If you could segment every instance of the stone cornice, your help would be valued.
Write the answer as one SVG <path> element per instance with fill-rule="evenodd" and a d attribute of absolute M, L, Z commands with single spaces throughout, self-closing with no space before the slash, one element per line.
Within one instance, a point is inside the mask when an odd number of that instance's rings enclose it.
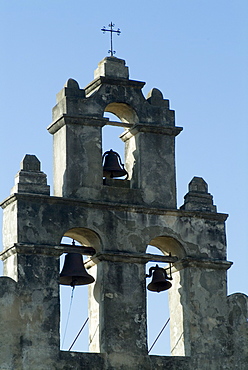
<path fill-rule="evenodd" d="M 104 208 L 108 210 L 113 210 L 136 213 L 140 213 L 171 216 L 180 217 L 188 217 L 195 218 L 212 220 L 216 221 L 223 222 L 227 219 L 228 215 L 229 214 L 208 212 L 194 211 L 188 211 L 177 209 L 172 209 L 154 208 L 143 205 L 127 204 L 123 204 L 111 202 L 94 200 L 89 200 L 89 201 L 77 199 L 42 195 L 30 193 L 16 193 L 11 195 L 2 202 L 1 201 L 0 205 L 3 209 L 10 204 L 18 200 L 29 201 L 40 203 L 64 205 L 69 205 L 81 207 L 94 208 L 99 209 Z"/>
<path fill-rule="evenodd" d="M 178 271 L 188 267 L 195 267 L 207 269 L 217 269 L 226 270 L 230 268 L 232 265 L 234 263 L 226 260 L 211 259 L 207 259 L 191 257 L 186 257 L 182 259 L 178 261 L 177 261 L 173 264 L 173 268 L 172 272 Z"/>
<path fill-rule="evenodd" d="M 133 136 L 140 132 L 151 133 L 163 135 L 173 136 L 177 136 L 183 129 L 182 127 L 172 126 L 160 125 L 155 123 L 151 124 L 143 123 L 139 123 L 137 124 L 136 124 L 131 128 L 122 134 L 121 137 L 122 140 L 125 141 L 129 139 Z"/>
<path fill-rule="evenodd" d="M 100 117 L 84 116 L 73 116 L 65 114 L 62 114 L 58 119 L 50 124 L 47 128 L 48 132 L 52 134 L 53 134 L 66 124 L 72 124 L 88 126 L 98 126 L 102 127 L 107 124 L 108 124 L 109 119 L 107 118 Z"/>
<path fill-rule="evenodd" d="M 108 118 L 101 117 L 83 116 L 73 116 L 65 114 L 62 114 L 59 118 L 51 123 L 47 128 L 49 133 L 53 134 L 59 130 L 59 129 L 68 124 L 82 125 L 85 126 L 98 126 L 102 127 L 106 125 L 118 126 L 129 129 L 121 135 L 122 140 L 125 141 L 139 132 L 146 132 L 164 135 L 177 136 L 183 129 L 182 127 L 161 125 L 155 122 L 153 123 L 131 123 L 110 121 Z"/>
<path fill-rule="evenodd" d="M 0 253 L 0 259 L 3 260 L 17 253 L 22 254 L 35 255 L 35 254 L 39 255 L 43 255 L 54 256 L 58 257 L 64 253 L 79 253 L 83 255 L 89 256 L 95 254 L 95 250 L 91 247 L 63 245 L 41 245 L 21 243 L 15 243 L 13 246 L 5 250 Z"/>
<path fill-rule="evenodd" d="M 112 78 L 103 76 L 99 76 L 99 77 L 95 79 L 91 82 L 84 88 L 86 95 L 86 97 L 90 97 L 91 94 L 98 88 L 103 84 L 114 85 L 129 87 L 130 87 L 141 90 L 145 84 L 145 82 L 138 81 L 134 80 L 130 80 L 125 78 Z"/>

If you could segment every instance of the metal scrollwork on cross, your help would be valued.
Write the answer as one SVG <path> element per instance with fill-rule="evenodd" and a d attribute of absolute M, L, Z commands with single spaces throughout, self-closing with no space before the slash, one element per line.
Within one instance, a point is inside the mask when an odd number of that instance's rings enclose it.
<path fill-rule="evenodd" d="M 119 36 L 121 32 L 119 28 L 116 30 L 113 29 L 115 26 L 116 25 L 111 22 L 108 26 L 111 28 L 109 29 L 108 30 L 105 26 L 100 30 L 104 32 L 102 33 L 109 32 L 110 32 L 110 41 L 111 43 L 110 50 L 108 51 L 112 57 L 116 52 L 116 51 L 113 50 L 113 33 L 117 33 L 118 37 Z"/>

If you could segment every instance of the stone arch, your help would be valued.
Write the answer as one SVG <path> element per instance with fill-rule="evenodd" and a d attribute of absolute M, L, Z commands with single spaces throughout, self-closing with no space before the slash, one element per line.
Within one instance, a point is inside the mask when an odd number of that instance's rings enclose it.
<path fill-rule="evenodd" d="M 149 245 L 153 246 L 159 249 L 163 254 L 167 254 L 171 253 L 172 256 L 176 256 L 180 259 L 184 257 L 185 257 L 186 253 L 184 248 L 181 243 L 174 238 L 169 236 L 158 236 L 151 239 L 148 245 Z"/>
<path fill-rule="evenodd" d="M 123 123 L 136 123 L 139 121 L 138 116 L 134 108 L 129 105 L 130 104 L 125 103 L 111 102 L 105 107 L 104 112 L 107 112 L 115 114 Z"/>
<path fill-rule="evenodd" d="M 63 236 L 72 238 L 73 239 L 77 241 L 82 245 L 87 247 L 91 247 L 95 249 L 96 251 L 100 251 L 101 247 L 101 241 L 99 235 L 94 231 L 90 229 L 81 227 L 73 227 L 75 228 L 71 228 L 64 233 Z"/>

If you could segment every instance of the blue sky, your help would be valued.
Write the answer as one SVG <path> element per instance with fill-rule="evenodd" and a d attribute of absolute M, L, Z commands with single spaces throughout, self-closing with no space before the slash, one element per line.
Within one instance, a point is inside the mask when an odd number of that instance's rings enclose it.
<path fill-rule="evenodd" d="M 122 33 L 113 39 L 117 57 L 125 59 L 132 79 L 145 81 L 144 96 L 153 87 L 160 89 L 176 113 L 176 124 L 185 128 L 178 137 L 176 149 L 177 171 L 178 206 L 182 205 L 189 181 L 195 176 L 201 176 L 206 180 L 219 212 L 229 214 L 227 225 L 228 259 L 235 263 L 228 274 L 229 294 L 238 291 L 247 293 L 248 269 L 247 185 L 248 181 L 247 167 L 248 153 L 247 137 L 248 131 L 247 119 L 248 77 L 247 71 L 248 59 L 248 4 L 247 0 L 181 0 L 129 1 L 78 1 L 50 0 L 36 1 L 0 0 L 0 72 L 1 76 L 0 95 L 1 124 L 0 167 L 1 174 L 0 187 L 1 200 L 8 196 L 21 160 L 26 153 L 36 155 L 42 163 L 42 169 L 48 176 L 48 182 L 52 186 L 52 137 L 45 129 L 51 122 L 51 110 L 55 103 L 55 95 L 63 86 L 66 80 L 71 77 L 77 80 L 82 88 L 93 79 L 93 72 L 99 61 L 109 54 L 109 36 L 99 30 L 113 21 Z M 113 146 L 122 153 L 123 147 L 118 139 L 113 143 L 112 135 L 106 133 L 104 139 L 106 151 Z"/>

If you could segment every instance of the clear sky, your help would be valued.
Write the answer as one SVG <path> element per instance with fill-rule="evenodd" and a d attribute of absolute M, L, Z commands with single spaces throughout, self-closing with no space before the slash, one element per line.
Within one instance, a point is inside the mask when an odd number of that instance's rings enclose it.
<path fill-rule="evenodd" d="M 0 169 L 1 173 L 0 192 L 2 200 L 8 196 L 21 160 L 26 153 L 36 155 L 42 163 L 42 169 L 48 176 L 48 182 L 52 186 L 52 137 L 45 129 L 51 122 L 51 110 L 55 103 L 55 95 L 63 86 L 67 79 L 71 77 L 77 80 L 82 88 L 93 79 L 93 72 L 99 61 L 109 54 L 109 36 L 99 30 L 113 21 L 122 32 L 119 38 L 114 34 L 114 47 L 117 57 L 125 59 L 132 79 L 145 81 L 144 96 L 153 87 L 160 89 L 176 113 L 176 125 L 185 128 L 178 137 L 176 149 L 177 171 L 178 206 L 182 204 L 189 182 L 193 176 L 200 176 L 206 180 L 219 213 L 228 213 L 227 230 L 228 259 L 235 263 L 228 274 L 228 284 L 229 294 L 238 291 L 248 293 L 248 257 L 247 192 L 248 176 L 247 171 L 248 149 L 247 141 L 248 131 L 248 75 L 247 71 L 248 61 L 248 0 L 188 0 L 122 1 L 38 0 L 0 0 L 0 77 L 0 100 L 1 122 Z M 106 132 L 104 140 L 106 151 L 112 147 L 122 153 L 123 145 Z M 168 317 L 164 317 L 154 337 Z"/>

